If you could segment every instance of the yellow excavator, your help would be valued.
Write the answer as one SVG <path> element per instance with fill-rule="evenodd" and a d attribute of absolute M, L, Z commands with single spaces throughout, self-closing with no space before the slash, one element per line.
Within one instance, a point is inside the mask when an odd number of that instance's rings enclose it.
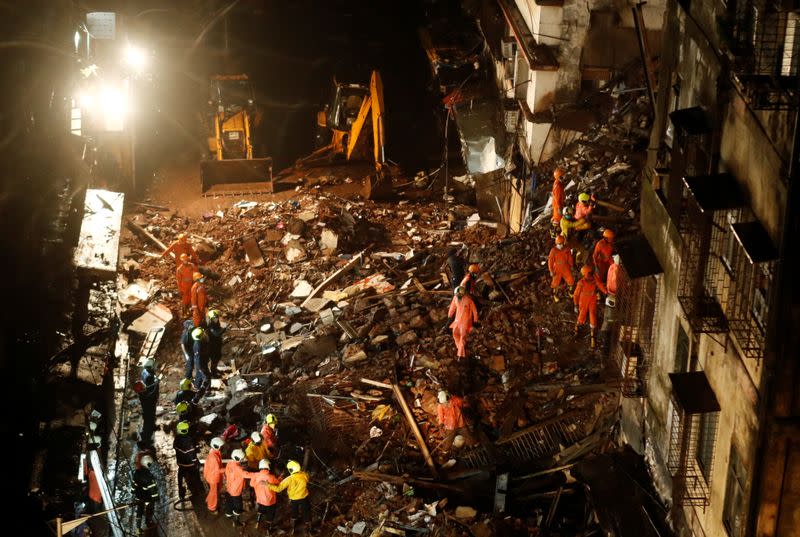
<path fill-rule="evenodd" d="M 334 90 L 331 102 L 317 113 L 317 124 L 319 128 L 330 132 L 330 142 L 297 163 L 304 166 L 311 166 L 333 163 L 337 158 L 349 161 L 373 160 L 376 172 L 375 177 L 370 177 L 368 197 L 386 196 L 391 190 L 390 179 L 384 177 L 386 159 L 385 154 L 384 105 L 382 80 L 378 71 L 372 71 L 369 86 L 334 82 Z"/>
<path fill-rule="evenodd" d="M 228 195 L 269 193 L 273 191 L 271 158 L 254 158 L 253 147 L 253 130 L 260 122 L 260 114 L 255 105 L 253 85 L 246 74 L 216 75 L 211 77 L 210 85 L 208 121 L 208 146 L 210 158 L 201 163 L 201 178 L 203 195 Z"/>

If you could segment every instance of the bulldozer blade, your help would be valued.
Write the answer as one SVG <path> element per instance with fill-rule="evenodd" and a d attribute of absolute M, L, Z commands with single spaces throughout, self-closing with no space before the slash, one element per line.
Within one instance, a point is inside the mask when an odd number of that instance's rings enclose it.
<path fill-rule="evenodd" d="M 272 158 L 259 158 L 257 159 L 247 159 L 213 160 L 201 162 L 201 174 L 202 192 L 203 196 L 222 195 L 234 195 L 268 193 L 273 193 L 272 172 Z"/>
<path fill-rule="evenodd" d="M 394 197 L 394 193 L 391 178 L 377 173 L 375 176 L 369 176 L 365 182 L 364 189 L 364 198 L 372 200 L 388 200 Z"/>

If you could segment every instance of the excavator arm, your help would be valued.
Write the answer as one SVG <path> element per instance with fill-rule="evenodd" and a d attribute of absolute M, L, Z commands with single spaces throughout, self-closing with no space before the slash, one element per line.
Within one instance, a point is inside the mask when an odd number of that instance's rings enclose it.
<path fill-rule="evenodd" d="M 370 79 L 369 94 L 363 101 L 357 117 L 350 130 L 346 152 L 346 159 L 350 159 L 357 147 L 364 143 L 365 129 L 368 120 L 372 119 L 373 151 L 376 169 L 379 173 L 385 163 L 385 150 L 384 111 L 383 86 L 381 77 L 377 71 L 373 71 Z"/>

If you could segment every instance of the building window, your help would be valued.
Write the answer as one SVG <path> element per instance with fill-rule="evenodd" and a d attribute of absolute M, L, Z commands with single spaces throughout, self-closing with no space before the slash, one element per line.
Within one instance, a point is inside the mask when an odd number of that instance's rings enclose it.
<path fill-rule="evenodd" d="M 739 457 L 733 445 L 731 445 L 730 458 L 728 468 L 725 497 L 723 511 L 723 523 L 727 532 L 730 537 L 742 537 L 745 535 L 746 517 L 745 490 L 747 479 L 746 470 Z"/>
<path fill-rule="evenodd" d="M 771 280 L 771 276 L 769 272 L 769 266 L 765 264 L 760 267 L 756 269 L 755 280 L 755 287 L 753 299 L 752 311 L 753 317 L 759 329 L 763 334 L 765 330 L 767 320 L 769 287 Z"/>
<path fill-rule="evenodd" d="M 674 372 L 677 373 L 682 373 L 688 371 L 689 345 L 689 339 L 687 334 L 680 322 L 678 324 L 678 332 L 675 355 Z"/>
<path fill-rule="evenodd" d="M 717 427 L 717 422 L 718 414 L 714 413 L 700 415 L 699 426 L 697 430 L 697 451 L 696 456 L 698 465 L 707 482 L 710 482 L 711 473 L 713 468 L 715 439 Z"/>

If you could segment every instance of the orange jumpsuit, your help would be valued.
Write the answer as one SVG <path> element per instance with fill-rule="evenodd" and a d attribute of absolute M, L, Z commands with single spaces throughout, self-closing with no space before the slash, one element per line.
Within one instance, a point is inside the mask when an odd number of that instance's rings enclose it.
<path fill-rule="evenodd" d="M 558 224 L 562 218 L 562 212 L 565 202 L 565 198 L 564 187 L 560 179 L 554 177 L 554 181 L 552 189 L 552 199 L 553 197 L 552 205 L 553 211 L 552 222 Z"/>
<path fill-rule="evenodd" d="M 187 241 L 176 240 L 163 252 L 161 257 L 167 257 L 171 252 L 175 254 L 176 261 L 180 263 L 180 255 L 186 253 L 195 264 L 199 265 L 200 261 L 198 256 L 189 242 Z"/>
<path fill-rule="evenodd" d="M 274 457 L 277 451 L 278 442 L 277 435 L 274 429 L 269 425 L 265 423 L 262 427 L 261 431 L 262 441 L 262 445 L 266 447 L 269 453 L 269 458 Z"/>
<path fill-rule="evenodd" d="M 278 478 L 267 469 L 263 469 L 251 476 L 251 487 L 255 490 L 256 504 L 264 506 L 273 506 L 277 501 L 277 493 L 272 490 L 268 487 L 269 484 L 278 485 L 282 481 Z"/>
<path fill-rule="evenodd" d="M 176 270 L 176 277 L 178 289 L 180 293 L 182 305 L 188 307 L 191 303 L 191 290 L 193 285 L 193 281 L 192 277 L 194 273 L 198 271 L 197 266 L 192 263 L 181 263 Z"/>
<path fill-rule="evenodd" d="M 208 511 L 216 511 L 218 506 L 218 501 L 219 491 L 223 476 L 221 451 L 214 449 L 210 450 L 204 466 L 203 475 L 209 486 L 209 491 L 206 500 Z"/>
<path fill-rule="evenodd" d="M 572 274 L 572 270 L 574 262 L 573 257 L 569 249 L 566 248 L 560 249 L 552 247 L 548 259 L 548 267 L 552 277 L 551 288 L 556 289 L 560 284 L 562 279 L 570 286 L 574 285 L 574 279 Z"/>
<path fill-rule="evenodd" d="M 102 496 L 97 477 L 92 467 L 87 460 L 84 465 L 86 475 L 88 476 L 88 495 L 91 500 L 97 504 L 102 504 L 103 502 Z"/>
<path fill-rule="evenodd" d="M 599 277 L 601 281 L 605 281 L 608 269 L 612 263 L 613 244 L 607 240 L 603 238 L 596 243 L 592 257 L 595 269 L 595 272 Z"/>
<path fill-rule="evenodd" d="M 577 202 L 575 207 L 574 216 L 575 220 L 580 220 L 590 216 L 594 208 L 594 206 L 589 202 L 583 203 L 585 202 Z"/>
<path fill-rule="evenodd" d="M 207 308 L 207 295 L 205 286 L 202 282 L 196 281 L 191 288 L 191 300 L 193 320 L 194 326 L 198 327 L 205 323 L 205 319 Z"/>
<path fill-rule="evenodd" d="M 449 325 L 453 330 L 453 336 L 457 349 L 459 358 L 466 357 L 466 346 L 468 335 L 472 331 L 473 323 L 479 321 L 477 309 L 473 301 L 467 294 L 460 298 L 454 295 L 447 315 L 455 320 Z"/>
<path fill-rule="evenodd" d="M 597 293 L 598 289 L 607 294 L 607 290 L 601 281 L 595 275 L 590 278 L 584 277 L 579 280 L 573 295 L 574 304 L 579 307 L 579 312 L 576 324 L 580 325 L 585 323 L 588 313 L 590 326 L 593 330 L 597 323 Z"/>
<path fill-rule="evenodd" d="M 476 283 L 476 279 L 473 273 L 468 272 L 460 282 L 460 286 L 464 287 L 467 294 L 472 297 L 476 296 L 476 288 L 475 290 Z"/>
<path fill-rule="evenodd" d="M 619 275 L 619 271 L 620 265 L 615 263 L 609 267 L 607 275 L 607 282 L 606 282 L 608 293 L 611 295 L 616 295 L 618 290 Z"/>
<path fill-rule="evenodd" d="M 252 478 L 255 474 L 247 471 L 236 461 L 229 461 L 225 468 L 225 473 L 226 489 L 229 495 L 235 497 L 241 497 L 245 484 L 245 480 Z"/>
<path fill-rule="evenodd" d="M 463 398 L 456 396 L 451 396 L 447 403 L 437 403 L 437 416 L 439 423 L 445 430 L 450 431 L 465 427 L 465 423 L 462 412 L 463 402 Z"/>

